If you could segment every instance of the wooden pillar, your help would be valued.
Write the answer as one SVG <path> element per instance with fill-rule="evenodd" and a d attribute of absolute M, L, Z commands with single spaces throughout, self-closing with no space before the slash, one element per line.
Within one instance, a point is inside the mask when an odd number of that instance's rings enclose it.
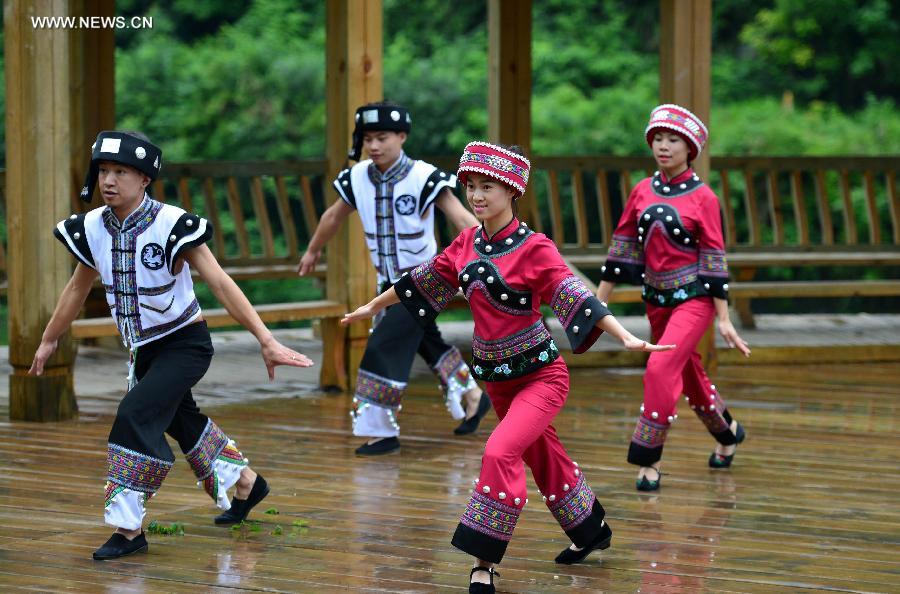
<path fill-rule="evenodd" d="M 6 85 L 7 183 L 7 221 L 9 253 L 9 358 L 14 371 L 10 377 L 10 418 L 14 420 L 53 421 L 72 418 L 78 412 L 73 389 L 74 350 L 68 333 L 61 337 L 56 354 L 49 360 L 43 377 L 26 376 L 46 323 L 52 314 L 56 300 L 71 274 L 71 259 L 67 251 L 59 246 L 51 232 L 55 224 L 70 213 L 70 197 L 76 192 L 71 180 L 70 91 L 70 32 L 65 29 L 34 29 L 30 16 L 67 16 L 69 7 L 67 0 L 36 0 L 29 2 L 6 0 L 4 4 L 4 40 Z"/>
<path fill-rule="evenodd" d="M 72 179 L 73 187 L 79 187 L 83 182 L 86 168 L 91 156 L 90 148 L 99 131 L 115 129 L 115 28 L 88 29 L 76 28 L 69 30 L 71 36 L 70 55 L 71 131 Z M 88 16 L 115 17 L 115 0 L 70 0 L 70 14 L 75 17 Z M 83 212 L 95 207 L 100 203 L 86 204 L 73 194 L 73 210 Z M 104 295 L 102 305 L 108 312 Z"/>
<path fill-rule="evenodd" d="M 329 180 L 334 178 L 345 164 L 353 130 L 355 109 L 364 103 L 382 100 L 383 69 L 382 62 L 382 0 L 328 0 L 326 11 L 327 29 L 326 52 L 326 98 L 327 112 L 326 151 Z M 327 247 L 327 298 L 347 303 L 348 312 L 367 302 L 375 295 L 376 279 L 359 219 L 353 215 Z M 323 358 L 320 381 L 323 386 L 338 386 L 345 389 L 355 383 L 355 378 L 369 334 L 369 325 L 358 323 L 344 329 L 332 321 L 323 324 Z M 332 189 L 328 189 L 328 204 L 339 198 Z"/>
<path fill-rule="evenodd" d="M 674 103 L 685 107 L 694 113 L 708 126 L 710 122 L 711 88 L 710 78 L 711 66 L 711 34 L 712 0 L 661 0 L 660 7 L 661 26 L 660 37 L 660 100 L 664 103 Z M 709 174 L 709 151 L 707 146 L 693 166 L 702 177 Z"/>
<path fill-rule="evenodd" d="M 665 103 L 674 103 L 689 109 L 710 128 L 711 82 L 711 40 L 712 0 L 660 0 L 660 102 Z M 711 325 L 697 346 L 708 372 L 713 373 L 717 365 L 714 327 Z M 701 177 L 709 177 L 709 146 L 706 146 L 693 166 Z"/>
<path fill-rule="evenodd" d="M 490 141 L 505 144 L 516 144 L 523 148 L 527 155 L 531 156 L 531 128 L 532 60 L 531 54 L 532 36 L 532 0 L 488 0 L 488 11 L 489 70 L 488 77 L 488 137 Z M 536 202 L 532 199 L 524 202 L 523 216 L 534 220 L 537 214 Z"/>

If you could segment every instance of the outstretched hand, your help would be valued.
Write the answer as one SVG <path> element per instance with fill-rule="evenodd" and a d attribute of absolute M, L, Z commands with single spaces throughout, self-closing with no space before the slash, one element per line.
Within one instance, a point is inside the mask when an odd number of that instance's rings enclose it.
<path fill-rule="evenodd" d="M 321 251 L 314 251 L 316 252 L 307 251 L 302 257 L 297 268 L 297 272 L 299 276 L 304 276 L 313 272 L 321 256 Z"/>
<path fill-rule="evenodd" d="M 377 313 L 369 303 L 365 305 L 361 306 L 352 312 L 346 313 L 340 321 L 341 325 L 346 326 L 354 322 L 372 318 Z"/>
<path fill-rule="evenodd" d="M 275 368 L 280 365 L 284 365 L 296 367 L 311 367 L 314 363 L 308 357 L 292 349 L 286 347 L 276 340 L 272 341 L 262 345 L 262 354 L 267 370 L 270 381 L 275 379 Z"/>
<path fill-rule="evenodd" d="M 639 339 L 632 335 L 623 340 L 623 344 L 626 349 L 630 351 L 659 352 L 672 350 L 676 348 L 675 344 L 667 345 L 655 345 Z"/>
<path fill-rule="evenodd" d="M 45 364 L 57 349 L 58 341 L 54 340 L 55 341 L 42 341 L 39 346 L 36 352 L 31 366 L 28 372 L 29 375 L 34 375 L 39 376 L 43 374 Z"/>
<path fill-rule="evenodd" d="M 744 356 L 749 358 L 751 351 L 748 343 L 739 336 L 729 318 L 725 320 L 720 320 L 718 324 L 718 330 L 721 336 L 723 337 L 730 348 L 737 348 Z"/>

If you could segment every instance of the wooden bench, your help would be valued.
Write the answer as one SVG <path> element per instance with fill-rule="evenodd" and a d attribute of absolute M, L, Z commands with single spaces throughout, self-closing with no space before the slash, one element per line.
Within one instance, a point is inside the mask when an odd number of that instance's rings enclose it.
<path fill-rule="evenodd" d="M 722 203 L 728 258 L 733 280 L 729 290 L 743 325 L 753 327 L 750 299 L 783 297 L 804 298 L 865 296 L 900 297 L 900 279 L 890 268 L 900 266 L 900 209 L 896 188 L 900 157 L 713 157 L 708 181 Z M 535 229 L 551 236 L 568 262 L 589 279 L 596 279 L 624 203 L 634 184 L 653 172 L 653 162 L 645 157 L 535 157 L 525 217 Z M 832 279 L 838 267 L 879 268 L 885 278 L 869 279 L 860 274 Z M 621 286 L 615 293 L 616 302 L 640 301 L 640 287 Z M 817 268 L 821 279 L 803 280 L 798 271 L 805 267 Z M 759 278 L 759 271 L 778 272 L 787 279 Z"/>
<path fill-rule="evenodd" d="M 754 325 L 749 300 L 765 298 L 874 297 L 900 297 L 900 280 L 891 275 L 891 267 L 900 266 L 900 210 L 896 188 L 900 157 L 713 157 L 708 181 L 722 202 L 729 262 L 732 269 L 731 297 L 744 325 Z M 295 268 L 324 208 L 329 187 L 324 160 L 193 163 L 167 163 L 162 178 L 154 183 L 154 196 L 206 217 L 216 230 L 211 248 L 228 273 L 238 280 L 295 278 Z M 624 201 L 634 184 L 652 172 L 653 162 L 645 157 L 588 156 L 584 157 L 537 157 L 523 216 L 535 229 L 552 237 L 565 257 L 587 280 L 596 279 Z M 338 316 L 343 305 L 325 300 L 261 305 L 267 323 Z M 883 279 L 850 278 L 802 280 L 799 271 L 806 266 L 833 274 L 836 267 L 881 268 Z M 73 333 L 80 337 L 115 335 L 113 320 L 105 316 L 78 320 Z M 640 288 L 624 286 L 616 290 L 615 301 L 640 301 Z M 212 326 L 234 323 L 222 310 L 204 310 Z M 5 292 L 5 251 L 0 243 L 0 293 Z M 772 279 L 758 274 L 780 269 L 786 280 Z M 441 167 L 453 169 L 453 159 L 433 159 Z M 324 276 L 325 264 L 320 263 L 315 274 Z M 444 232 L 445 242 L 454 233 Z"/>
<path fill-rule="evenodd" d="M 210 247 L 225 270 L 234 280 L 296 279 L 296 268 L 305 246 L 318 223 L 318 218 L 324 207 L 327 184 L 325 179 L 326 163 L 323 159 L 298 162 L 267 161 L 263 162 L 166 163 L 161 177 L 153 185 L 153 194 L 156 199 L 176 205 L 207 218 L 215 231 Z M 346 310 L 345 304 L 323 299 L 254 305 L 265 323 L 341 317 Z M 72 332 L 77 339 L 118 335 L 116 325 L 106 311 L 105 299 L 99 291 L 98 303 L 92 308 L 96 316 L 74 321 Z M 204 309 L 203 316 L 211 327 L 237 325 L 224 309 Z M 0 241 L 0 291 L 6 292 L 5 251 Z M 320 280 L 325 275 L 325 261 L 317 266 L 314 276 Z M 73 199 L 73 211 L 84 210 L 86 206 Z M 6 203 L 0 199 L 0 209 Z"/>

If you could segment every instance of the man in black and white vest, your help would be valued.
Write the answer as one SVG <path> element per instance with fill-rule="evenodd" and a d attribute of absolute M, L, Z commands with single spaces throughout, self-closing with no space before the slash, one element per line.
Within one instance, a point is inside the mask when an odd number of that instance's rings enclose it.
<path fill-rule="evenodd" d="M 358 163 L 340 172 L 333 184 L 340 198 L 323 215 L 298 268 L 301 277 L 313 270 L 325 245 L 354 211 L 359 214 L 372 261 L 377 271 L 378 293 L 397 282 L 403 274 L 435 256 L 437 248 L 434 232 L 435 207 L 440 209 L 458 231 L 477 225 L 477 220 L 454 195 L 456 176 L 423 161 L 411 159 L 402 149 L 411 128 L 410 113 L 405 107 L 388 102 L 366 104 L 356 110 L 353 146 L 348 157 Z M 473 433 L 490 407 L 490 402 L 473 379 L 458 350 L 444 341 L 434 322 L 423 330 L 403 307 L 393 306 L 375 324 L 359 369 L 352 414 L 354 435 L 369 439 L 355 451 L 359 455 L 381 455 L 400 449 L 397 416 L 416 352 L 422 356 L 440 380 L 446 405 L 452 417 L 462 421 L 455 434 Z M 369 158 L 359 161 L 364 147 Z"/>

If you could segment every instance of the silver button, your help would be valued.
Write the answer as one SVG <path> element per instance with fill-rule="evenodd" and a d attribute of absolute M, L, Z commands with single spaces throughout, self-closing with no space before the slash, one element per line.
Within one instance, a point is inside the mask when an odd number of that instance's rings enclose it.
<path fill-rule="evenodd" d="M 729 289 L 729 285 L 727 284 L 728 283 L 724 284 L 722 288 L 727 291 Z"/>
<path fill-rule="evenodd" d="M 70 220 L 74 220 L 77 219 L 77 215 L 75 214 L 73 214 L 69 216 Z"/>
<path fill-rule="evenodd" d="M 639 227 L 638 230 L 638 231 L 641 235 L 642 233 L 643 235 L 644 229 L 643 227 Z"/>
<path fill-rule="evenodd" d="M 665 210 L 661 207 L 657 207 L 656 211 L 658 214 L 662 214 L 664 211 Z"/>
<path fill-rule="evenodd" d="M 651 214 L 645 214 L 644 217 L 645 220 L 649 220 L 651 218 L 650 215 Z"/>
<path fill-rule="evenodd" d="M 492 276 L 488 276 L 486 280 L 488 282 L 486 283 L 492 284 L 494 281 L 494 277 Z"/>
<path fill-rule="evenodd" d="M 508 296 L 506 293 L 502 293 L 504 294 L 501 294 L 501 300 L 504 301 L 508 300 Z"/>
<path fill-rule="evenodd" d="M 579 326 L 575 325 L 577 326 L 573 326 L 573 333 L 578 334 L 580 329 Z"/>
<path fill-rule="evenodd" d="M 186 226 L 188 227 L 192 227 L 193 225 L 194 224 L 192 219 L 187 219 L 185 222 Z"/>
<path fill-rule="evenodd" d="M 666 193 L 670 192 L 670 187 L 668 186 L 664 186 L 662 189 L 664 193 Z"/>
<path fill-rule="evenodd" d="M 618 275 L 619 273 L 620 275 L 620 268 L 616 267 L 614 270 L 614 273 Z"/>
<path fill-rule="evenodd" d="M 520 304 L 524 305 L 527 303 L 527 299 L 525 297 L 521 297 L 519 301 Z"/>
<path fill-rule="evenodd" d="M 689 244 L 690 242 L 690 238 L 686 237 L 684 239 L 684 244 Z"/>
<path fill-rule="evenodd" d="M 513 239 L 511 238 L 507 238 L 505 241 L 506 245 L 511 245 L 513 243 Z"/>
<path fill-rule="evenodd" d="M 348 187 L 349 182 L 347 180 L 343 180 L 345 181 L 342 181 L 342 185 L 346 187 L 347 185 Z"/>
<path fill-rule="evenodd" d="M 462 278 L 463 281 L 466 282 L 470 279 L 469 274 L 468 275 L 467 273 L 463 275 Z"/>
<path fill-rule="evenodd" d="M 589 317 L 592 315 L 592 311 L 590 308 L 586 308 L 584 312 L 585 316 Z"/>
<path fill-rule="evenodd" d="M 426 183 L 428 187 L 432 187 L 434 186 L 434 182 L 433 181 L 430 181 Z"/>
<path fill-rule="evenodd" d="M 680 235 L 681 232 L 680 229 L 677 228 L 673 230 L 673 234 L 677 236 Z"/>
<path fill-rule="evenodd" d="M 526 232 L 524 228 L 520 228 L 518 231 L 518 233 L 520 236 L 525 234 Z"/>
<path fill-rule="evenodd" d="M 176 241 L 177 237 L 173 234 L 174 235 L 170 235 L 169 240 L 171 242 L 172 242 Z"/>
<path fill-rule="evenodd" d="M 420 317 L 424 317 L 426 315 L 426 311 L 424 309 L 420 309 L 418 313 L 419 313 Z"/>
<path fill-rule="evenodd" d="M 667 222 L 671 222 L 673 219 L 671 215 L 667 215 L 665 218 L 665 219 Z"/>
<path fill-rule="evenodd" d="M 491 245 L 486 245 L 485 247 L 485 251 L 487 252 L 491 252 L 493 248 L 492 247 Z"/>
<path fill-rule="evenodd" d="M 478 267 L 477 272 L 480 274 L 484 273 L 485 270 L 483 266 L 479 266 L 481 267 Z"/>
<path fill-rule="evenodd" d="M 75 240 L 79 240 L 81 238 L 81 234 L 79 232 L 75 232 L 73 235 L 73 237 Z"/>
<path fill-rule="evenodd" d="M 405 295 L 407 298 L 411 298 L 412 296 L 412 291 L 408 289 L 405 291 Z"/>
<path fill-rule="evenodd" d="M 685 188 L 686 190 L 687 186 L 685 183 L 681 183 L 683 184 L 680 184 L 680 189 L 684 190 Z"/>

